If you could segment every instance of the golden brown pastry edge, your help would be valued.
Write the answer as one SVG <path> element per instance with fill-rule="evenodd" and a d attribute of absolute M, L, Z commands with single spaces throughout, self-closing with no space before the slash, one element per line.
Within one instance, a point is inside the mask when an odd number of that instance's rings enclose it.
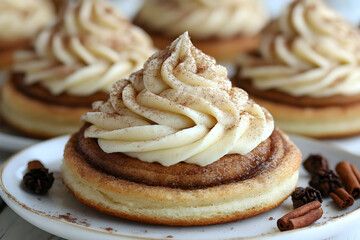
<path fill-rule="evenodd" d="M 80 154 L 76 152 L 74 144 L 76 142 L 74 134 L 65 147 L 63 166 L 66 165 L 67 170 L 78 176 L 92 186 L 101 186 L 102 190 L 107 191 L 116 195 L 126 194 L 135 198 L 149 198 L 162 204 L 166 204 L 166 199 L 173 198 L 177 200 L 188 202 L 189 200 L 203 197 L 207 201 L 212 198 L 220 199 L 229 194 L 239 194 L 239 188 L 244 187 L 241 192 L 245 195 L 249 187 L 255 180 L 260 182 L 265 181 L 273 174 L 277 174 L 278 180 L 285 181 L 287 177 L 291 176 L 298 170 L 301 160 L 301 152 L 292 142 L 288 140 L 287 136 L 281 133 L 289 146 L 283 160 L 279 166 L 270 171 L 255 177 L 257 179 L 250 179 L 246 180 L 203 189 L 192 190 L 174 189 L 166 187 L 152 186 L 126 181 L 103 173 L 95 169 L 84 160 Z M 287 195 L 282 197 L 281 200 L 263 207 L 254 208 L 250 211 L 244 212 L 234 211 L 234 213 L 223 216 L 210 219 L 209 218 L 163 219 L 156 216 L 143 216 L 116 211 L 105 206 L 100 203 L 87 198 L 83 196 L 73 189 L 71 184 L 68 183 L 63 172 L 63 180 L 66 186 L 79 201 L 101 212 L 127 219 L 141 222 L 157 224 L 185 226 L 198 225 L 208 225 L 235 221 L 253 216 L 267 211 L 281 204 L 289 195 L 293 190 L 294 186 L 288 191 Z"/>

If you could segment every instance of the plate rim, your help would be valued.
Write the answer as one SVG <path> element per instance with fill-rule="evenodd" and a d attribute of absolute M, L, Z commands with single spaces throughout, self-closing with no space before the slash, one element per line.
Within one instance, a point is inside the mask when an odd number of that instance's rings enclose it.
<path fill-rule="evenodd" d="M 38 215 L 42 217 L 49 218 L 56 221 L 71 227 L 79 228 L 83 230 L 88 231 L 104 234 L 116 235 L 118 237 L 123 237 L 135 239 L 154 239 L 152 238 L 144 238 L 134 237 L 130 235 L 124 235 L 116 233 L 110 233 L 106 231 L 103 231 L 90 228 L 75 223 L 67 222 L 69 221 L 64 221 L 55 217 L 47 215 L 37 210 L 30 207 L 24 205 L 23 203 L 10 193 L 4 185 L 3 178 L 3 174 L 7 165 L 14 159 L 19 155 L 20 155 L 24 152 L 29 150 L 30 148 L 39 147 L 39 145 L 46 144 L 52 141 L 56 142 L 61 140 L 67 141 L 70 137 L 70 135 L 64 135 L 66 136 L 61 136 L 47 140 L 25 148 L 22 150 L 12 155 L 1 165 L 0 170 L 0 189 L 2 193 L 4 193 L 7 198 L 2 198 L 5 202 L 14 212 L 18 213 L 20 217 L 26 220 L 17 210 L 21 209 L 25 210 L 30 213 Z M 11 205 L 15 204 L 19 209 L 15 209 L 10 207 L 8 201 L 11 201 Z M 39 227 L 39 228 L 44 230 L 43 228 Z M 29 223 L 33 225 L 35 224 Z"/>
<path fill-rule="evenodd" d="M 50 216 L 30 207 L 26 206 L 8 191 L 3 182 L 3 173 L 10 162 L 20 155 L 32 148 L 36 148 L 48 144 L 51 142 L 64 141 L 65 144 L 70 137 L 70 135 L 64 135 L 43 141 L 27 147 L 18 152 L 13 154 L 0 165 L 0 195 L 8 206 L 22 218 L 28 221 L 23 215 L 20 210 L 24 210 L 28 213 L 33 214 L 56 221 L 69 227 L 88 232 L 93 232 L 98 234 L 127 239 L 140 239 L 147 240 L 152 239 L 157 240 L 164 239 L 166 238 L 158 238 L 126 235 L 116 232 L 112 232 L 94 229 L 79 224 L 66 221 Z M 280 237 L 289 237 L 307 229 L 311 231 L 320 227 L 336 224 L 339 221 L 346 219 L 346 223 L 352 220 L 357 216 L 360 217 L 360 205 L 358 208 L 321 223 L 319 223 L 302 228 L 289 231 L 267 233 L 256 236 L 248 237 L 222 238 L 217 238 L 217 240 L 235 240 L 252 239 L 257 240 L 266 238 L 267 239 L 271 238 L 274 239 Z M 354 157 L 359 159 L 359 155 L 353 153 L 341 148 L 333 143 L 325 142 L 298 135 L 288 134 L 290 140 L 297 138 L 303 141 L 307 141 L 314 142 L 318 144 L 326 145 L 328 147 L 336 148 L 336 151 L 341 151 Z M 48 229 L 31 222 L 29 223 L 47 232 Z M 63 144 L 61 147 L 66 147 Z"/>

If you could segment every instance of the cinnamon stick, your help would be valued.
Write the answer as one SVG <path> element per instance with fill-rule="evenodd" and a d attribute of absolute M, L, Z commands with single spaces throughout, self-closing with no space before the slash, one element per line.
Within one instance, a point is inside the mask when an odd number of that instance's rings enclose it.
<path fill-rule="evenodd" d="M 28 172 L 33 169 L 39 169 L 44 168 L 44 166 L 41 162 L 37 160 L 33 160 L 33 161 L 28 162 L 27 170 Z"/>
<path fill-rule="evenodd" d="M 35 160 L 28 162 L 27 169 L 27 171 L 23 177 L 22 183 L 23 182 L 25 187 L 36 194 L 44 194 L 48 192 L 48 191 L 51 187 L 54 181 L 53 173 L 49 172 L 49 169 L 45 168 L 43 164 L 39 161 L 38 160 Z"/>
<path fill-rule="evenodd" d="M 342 188 L 337 188 L 335 192 L 330 193 L 330 196 L 334 201 L 341 209 L 345 209 L 349 207 L 354 204 L 354 199 L 346 190 Z"/>
<path fill-rule="evenodd" d="M 282 217 L 277 221 L 277 225 L 280 231 L 284 231 L 296 229 L 307 226 L 319 219 L 320 219 L 323 213 L 323 211 L 321 208 L 321 203 L 317 201 L 313 201 L 298 208 L 290 212 Z"/>
<path fill-rule="evenodd" d="M 356 167 L 352 164 L 346 161 L 341 161 L 343 162 L 338 163 L 336 167 L 336 170 L 343 184 L 350 195 L 355 199 L 359 198 L 360 196 L 360 174 Z"/>

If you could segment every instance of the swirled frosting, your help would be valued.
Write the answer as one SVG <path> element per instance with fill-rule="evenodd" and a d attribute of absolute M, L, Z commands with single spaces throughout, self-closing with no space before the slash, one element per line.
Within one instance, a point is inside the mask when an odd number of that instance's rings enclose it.
<path fill-rule="evenodd" d="M 32 38 L 43 28 L 53 21 L 55 17 L 55 13 L 52 5 L 49 0 L 0 0 L 0 39 L 7 41 L 15 41 L 18 39 L 23 39 Z"/>
<path fill-rule="evenodd" d="M 133 25 L 112 7 L 102 0 L 83 0 L 79 1 L 70 1 L 63 16 L 56 25 L 41 32 L 34 42 L 34 49 L 30 51 L 23 51 L 16 54 L 14 70 L 25 73 L 25 83 L 30 84 L 39 83 L 46 88 L 53 94 L 57 95 L 65 92 L 73 95 L 86 96 L 99 91 L 109 92 L 112 84 L 119 79 L 128 77 L 130 73 L 141 68 L 143 64 L 153 52 L 152 43 L 148 36 L 139 28 Z"/>
<path fill-rule="evenodd" d="M 352 95 L 360 93 L 360 35 L 359 31 L 333 11 L 320 0 L 297 0 L 287 7 L 277 20 L 273 21 L 265 30 L 261 40 L 259 56 L 244 55 L 240 57 L 239 62 L 242 70 L 240 74 L 242 78 L 250 78 L 255 86 L 260 89 L 276 89 L 294 96 L 305 96 L 322 97 L 336 95 Z"/>
<path fill-rule="evenodd" d="M 136 18 L 139 23 L 152 31 L 160 32 L 170 37 L 175 37 L 186 31 L 195 39 L 205 39 L 210 37 L 229 38 L 238 35 L 242 35 L 249 36 L 257 34 L 265 25 L 268 18 L 261 1 L 257 0 L 227 0 L 223 1 L 203 0 L 146 0 L 144 5 L 140 10 Z"/>
<path fill-rule="evenodd" d="M 179 37 L 167 48 L 154 54 L 145 64 L 144 68 L 132 74 L 128 80 L 120 80 L 114 84 L 108 102 L 94 102 L 93 107 L 93 112 L 87 112 L 82 119 L 92 124 L 85 132 L 85 137 L 97 139 L 99 145 L 105 153 L 120 152 L 147 162 L 158 162 L 165 166 L 169 166 L 182 161 L 203 166 L 207 165 L 219 159 L 224 155 L 233 153 L 246 154 L 271 135 L 274 125 L 271 115 L 264 109 L 249 99 L 247 93 L 241 89 L 232 87 L 225 68 L 216 64 L 215 60 L 194 47 L 191 42 L 186 32 Z"/>

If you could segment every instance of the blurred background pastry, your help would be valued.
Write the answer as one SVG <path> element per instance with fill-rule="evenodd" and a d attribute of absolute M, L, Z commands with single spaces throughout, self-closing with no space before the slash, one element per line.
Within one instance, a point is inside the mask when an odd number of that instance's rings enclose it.
<path fill-rule="evenodd" d="M 267 22 L 268 16 L 263 4 L 261 0 L 227 0 L 223 1 L 211 0 L 146 0 L 140 9 L 134 20 L 136 24 L 146 30 L 152 37 L 156 46 L 161 49 L 170 44 L 179 34 L 188 31 L 193 41 L 194 45 L 206 53 L 218 59 L 225 60 L 231 60 L 237 53 L 251 50 L 257 47 L 258 41 L 258 34 Z"/>
<path fill-rule="evenodd" d="M 272 209 L 282 203 L 292 192 L 297 184 L 301 153 L 283 132 L 274 127 L 272 116 L 263 108 L 249 99 L 247 93 L 241 89 L 232 86 L 225 68 L 193 46 L 186 32 L 165 49 L 154 54 L 145 64 L 143 69 L 115 83 L 111 91 L 109 100 L 94 103 L 93 110 L 85 114 L 82 118 L 86 123 L 80 131 L 72 136 L 66 145 L 62 170 L 62 180 L 79 201 L 102 212 L 125 218 L 142 222 L 170 225 L 205 225 L 228 222 L 250 217 Z"/>
<path fill-rule="evenodd" d="M 10 67 L 12 63 L 12 57 L 15 50 L 29 47 L 32 40 L 40 30 L 52 23 L 55 19 L 55 11 L 52 3 L 48 0 L 0 0 L 0 69 L 5 69 Z"/>
<path fill-rule="evenodd" d="M 266 107 L 273 115 L 277 123 L 283 130 L 294 133 L 321 138 L 349 136 L 360 133 L 360 35 L 359 30 L 330 8 L 321 0 L 297 0 L 287 6 L 277 19 L 273 21 L 267 26 L 262 35 L 259 49 L 256 53 L 240 55 L 238 63 L 239 72 L 235 78 L 236 84 L 248 91 L 255 100 Z"/>
<path fill-rule="evenodd" d="M 133 25 L 114 8 L 105 1 L 87 0 L 80 1 L 70 1 L 61 19 L 53 26 L 42 31 L 33 42 L 32 49 L 17 52 L 14 57 L 15 62 L 11 75 L 2 88 L 2 106 L 3 118 L 11 125 L 17 129 L 32 136 L 43 137 L 50 137 L 75 132 L 80 125 L 79 117 L 91 108 L 91 103 L 96 100 L 106 100 L 112 83 L 141 68 L 144 62 L 154 51 L 151 40 L 144 31 Z"/>

